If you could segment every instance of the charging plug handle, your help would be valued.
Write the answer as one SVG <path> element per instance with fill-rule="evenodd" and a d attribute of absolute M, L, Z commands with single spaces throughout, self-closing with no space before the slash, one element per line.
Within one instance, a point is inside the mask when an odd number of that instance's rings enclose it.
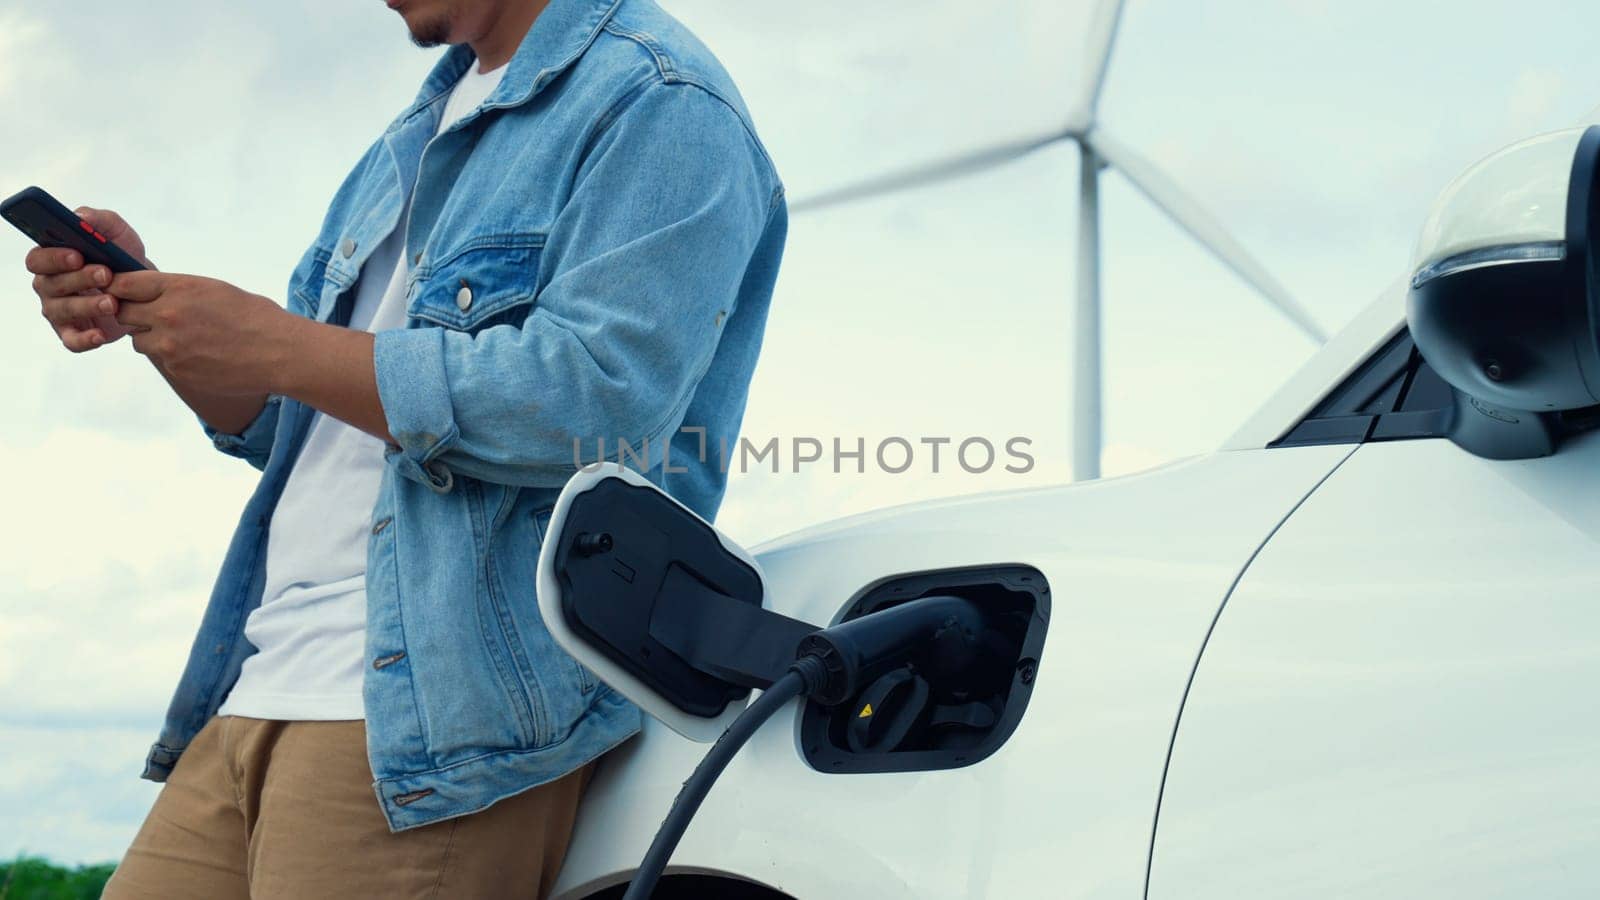
<path fill-rule="evenodd" d="M 797 656 L 815 657 L 824 664 L 827 679 L 810 694 L 812 700 L 831 707 L 848 701 L 863 687 L 887 671 L 905 664 L 909 655 L 928 646 L 938 647 L 939 663 L 959 669 L 976 656 L 978 643 L 983 632 L 983 617 L 977 606 L 968 600 L 953 596 L 928 596 L 887 608 L 811 633 L 800 640 Z"/>

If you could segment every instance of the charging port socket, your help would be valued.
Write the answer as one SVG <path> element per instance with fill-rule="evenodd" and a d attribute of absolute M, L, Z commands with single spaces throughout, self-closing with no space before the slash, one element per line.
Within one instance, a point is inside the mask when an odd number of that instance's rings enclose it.
<path fill-rule="evenodd" d="M 809 765 L 821 772 L 852 773 L 941 770 L 971 765 L 991 755 L 1009 738 L 1022 718 L 1036 678 L 1049 618 L 1049 589 L 1043 574 L 1029 566 L 1007 565 L 919 573 L 895 577 L 872 586 L 851 601 L 839 619 L 841 623 L 924 597 L 946 595 L 968 600 L 982 612 L 982 633 L 960 643 L 960 661 L 951 658 L 958 647 L 935 640 L 867 683 L 843 703 L 831 707 L 809 700 L 801 717 L 801 744 Z"/>

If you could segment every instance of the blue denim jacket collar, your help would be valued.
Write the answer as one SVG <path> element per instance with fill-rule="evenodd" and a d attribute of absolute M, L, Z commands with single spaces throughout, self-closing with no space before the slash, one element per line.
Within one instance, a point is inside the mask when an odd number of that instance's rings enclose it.
<path fill-rule="evenodd" d="M 622 0 L 551 0 L 524 38 L 496 89 L 476 108 L 445 130 L 450 134 L 468 128 L 490 110 L 510 108 L 527 103 L 558 76 L 574 65 L 594 42 L 622 4 Z M 424 149 L 434 138 L 447 95 L 477 58 L 473 50 L 465 44 L 450 46 L 426 78 L 413 104 L 392 123 L 383 136 L 395 174 L 389 185 L 395 196 L 417 182 Z M 372 206 L 357 228 L 357 254 L 333 257 L 327 268 L 332 279 L 351 284 L 376 241 L 371 238 L 394 227 L 391 217 L 399 202 Z M 417 205 L 403 227 L 407 228 L 406 246 L 408 254 L 421 250 L 439 208 L 413 198 Z M 334 309 L 330 302 L 315 311 L 318 321 L 327 321 Z"/>
<path fill-rule="evenodd" d="M 485 109 L 514 107 L 526 103 L 578 59 L 599 34 L 622 0 L 551 0 L 522 41 L 501 82 L 478 109 L 452 127 L 464 127 Z M 477 57 L 469 45 L 459 44 L 449 48 L 426 78 L 412 106 L 403 113 L 391 130 L 432 104 L 450 91 Z"/>

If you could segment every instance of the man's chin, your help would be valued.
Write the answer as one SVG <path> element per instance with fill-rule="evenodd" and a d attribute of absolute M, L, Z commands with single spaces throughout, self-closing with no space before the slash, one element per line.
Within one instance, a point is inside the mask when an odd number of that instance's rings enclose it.
<path fill-rule="evenodd" d="M 402 16 L 413 42 L 422 47 L 433 47 L 449 43 L 453 27 L 452 4 L 441 2 L 437 0 L 389 0 L 389 5 Z"/>
<path fill-rule="evenodd" d="M 408 20 L 407 24 L 413 43 L 422 48 L 436 47 L 450 42 L 450 23 L 448 19 L 441 17 L 428 19 L 414 23 Z"/>

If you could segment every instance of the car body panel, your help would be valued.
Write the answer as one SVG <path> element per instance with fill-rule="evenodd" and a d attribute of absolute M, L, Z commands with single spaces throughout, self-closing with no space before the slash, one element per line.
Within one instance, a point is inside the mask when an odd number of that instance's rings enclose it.
<path fill-rule="evenodd" d="M 969 566 L 1025 562 L 1043 572 L 1051 587 L 1051 623 L 1029 709 L 1012 738 L 990 758 L 965 768 L 925 773 L 827 775 L 808 768 L 797 745 L 798 703 L 760 730 L 718 781 L 674 856 L 671 871 L 721 871 L 769 885 L 800 898 L 948 898 L 1020 896 L 1135 897 L 1143 890 L 1153 816 L 1169 740 L 1187 680 L 1215 614 L 1236 579 L 1273 530 L 1355 448 L 1325 446 L 1214 454 L 1126 478 L 920 504 L 845 520 L 766 545 L 755 554 L 766 574 L 770 608 L 807 621 L 830 623 L 866 587 L 896 575 Z M 642 735 L 607 758 L 586 797 L 555 896 L 576 899 L 625 878 L 637 864 L 677 791 L 706 749 L 649 720 Z"/>
<path fill-rule="evenodd" d="M 1513 461 L 1480 459 L 1441 439 L 1365 444 L 1303 504 L 1258 556 L 1227 603 L 1200 662 L 1176 738 L 1154 846 L 1150 898 L 1339 897 L 1594 897 L 1600 891 L 1600 433 L 1589 432 L 1547 458 Z"/>

